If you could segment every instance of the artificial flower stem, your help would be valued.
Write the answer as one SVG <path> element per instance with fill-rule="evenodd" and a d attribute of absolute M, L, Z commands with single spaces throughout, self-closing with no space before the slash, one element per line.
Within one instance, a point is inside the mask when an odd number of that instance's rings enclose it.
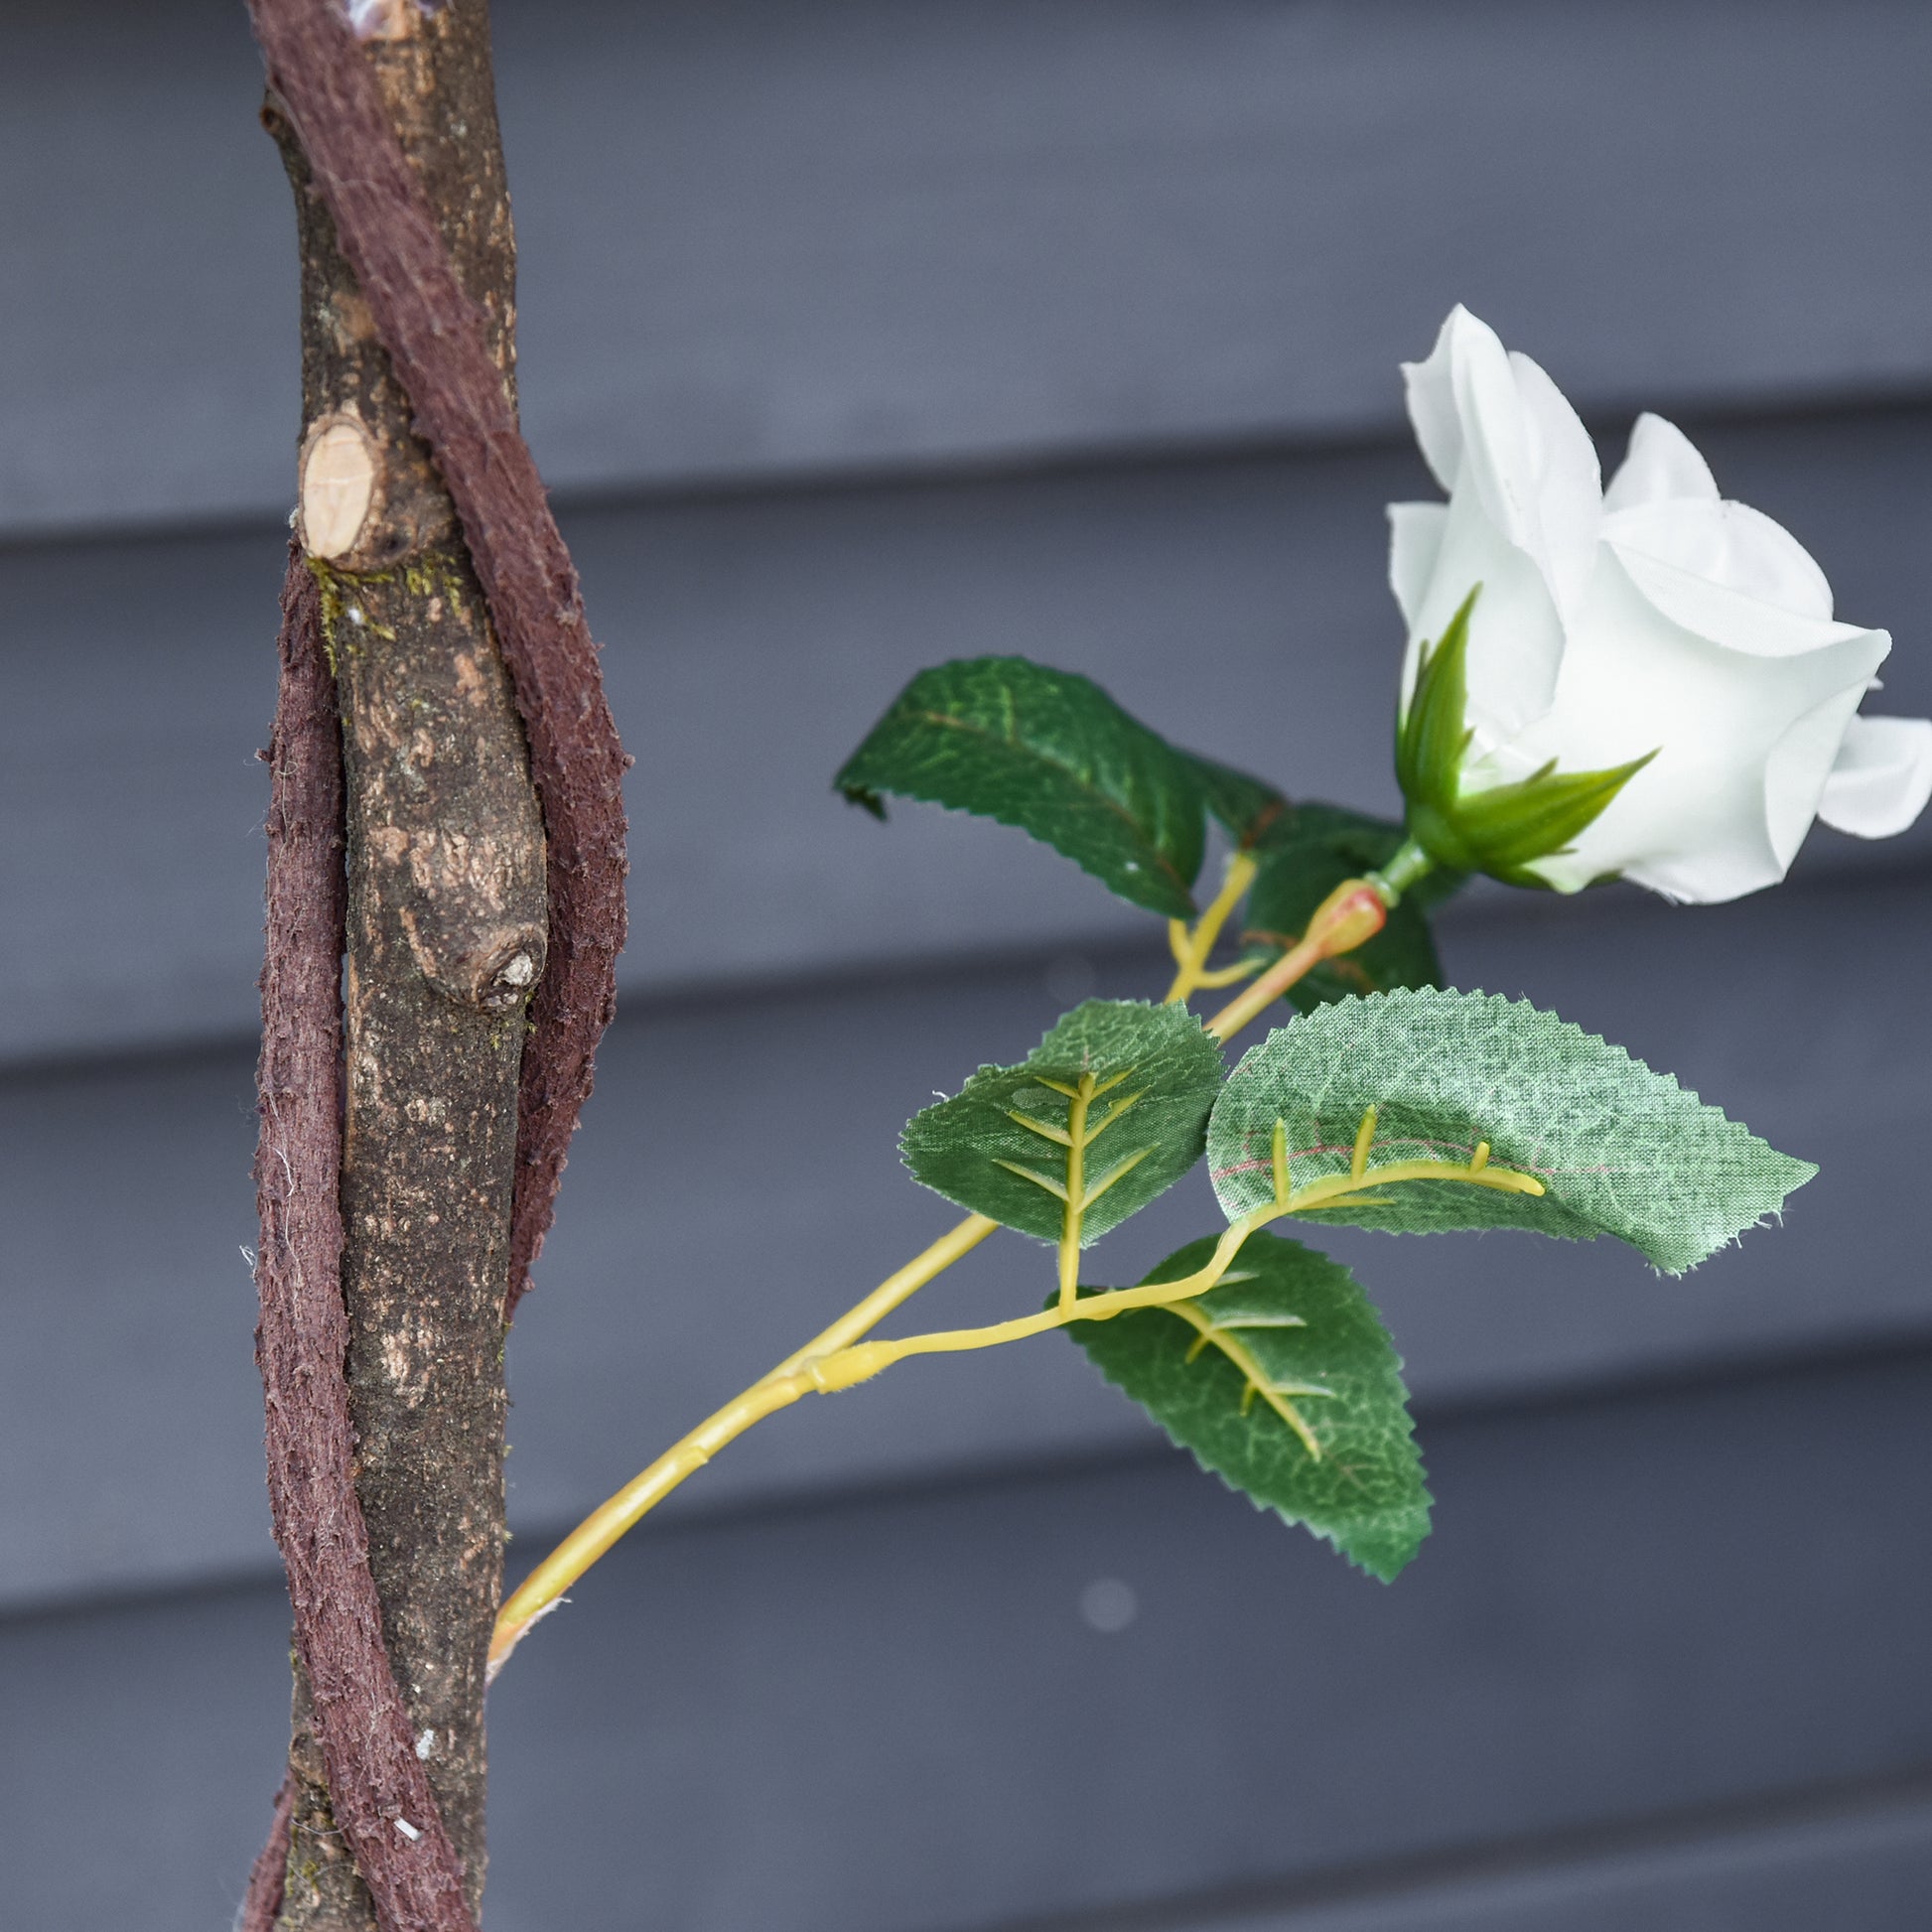
<path fill-rule="evenodd" d="M 990 1235 L 1000 1225 L 988 1217 L 973 1213 L 894 1274 L 845 1314 L 687 1435 L 582 1522 L 534 1569 L 500 1609 L 492 1633 L 487 1668 L 491 1680 L 528 1629 L 558 1603 L 565 1591 L 646 1513 L 729 1443 L 759 1421 L 821 1385 L 804 1364 L 849 1347 L 914 1293 Z"/>
<path fill-rule="evenodd" d="M 1206 1031 L 1221 1040 L 1232 1036 L 1317 964 L 1359 946 L 1383 928 L 1391 901 L 1375 882 L 1358 878 L 1343 882 L 1319 906 L 1307 927 L 1304 937 L 1230 1004 L 1205 1023 Z"/>
<path fill-rule="evenodd" d="M 799 1374 L 824 1393 L 858 1385 L 897 1362 L 916 1355 L 971 1351 L 1029 1337 L 1064 1326 L 1071 1320 L 1102 1320 L 1147 1308 L 1166 1307 L 1202 1295 L 1220 1284 L 1250 1234 L 1282 1217 L 1318 1208 L 1351 1205 L 1371 1199 L 1376 1187 L 1417 1180 L 1463 1183 L 1491 1190 L 1539 1196 L 1546 1191 L 1543 1181 L 1526 1172 L 1489 1166 L 1487 1142 L 1468 1163 L 1417 1160 L 1371 1169 L 1352 1162 L 1350 1172 L 1317 1179 L 1283 1196 L 1278 1177 L 1276 1198 L 1246 1213 L 1225 1231 L 1208 1263 L 1194 1274 L 1177 1280 L 1088 1295 L 1070 1309 L 1054 1306 L 1034 1314 L 976 1328 L 934 1332 L 887 1341 L 867 1341 L 810 1363 Z M 1364 1119 L 1364 1145 L 1374 1132 L 1375 1109 Z M 1277 1173 L 1285 1178 L 1285 1156 L 1278 1156 Z"/>
<path fill-rule="evenodd" d="M 1385 867 L 1366 875 L 1366 881 L 1379 895 L 1388 908 L 1393 909 L 1403 897 L 1436 867 L 1436 861 L 1414 837 L 1407 837 Z"/>
<path fill-rule="evenodd" d="M 1227 921 L 1254 881 L 1259 863 L 1246 851 L 1230 854 L 1222 889 L 1191 929 L 1179 920 L 1170 921 L 1170 942 L 1178 968 L 1163 1002 L 1170 1005 L 1183 1000 L 1194 990 L 1222 976 L 1205 972 L 1205 964 Z M 1225 969 L 1243 974 L 1251 968 Z"/>

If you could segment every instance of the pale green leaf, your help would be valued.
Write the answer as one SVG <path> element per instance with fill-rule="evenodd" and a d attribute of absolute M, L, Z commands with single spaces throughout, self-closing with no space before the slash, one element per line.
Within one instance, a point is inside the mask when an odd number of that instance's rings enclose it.
<path fill-rule="evenodd" d="M 1611 1234 L 1633 1245 L 1664 1273 L 1680 1274 L 1779 1208 L 1817 1169 L 1780 1153 L 1625 1051 L 1524 1003 L 1480 994 L 1422 989 L 1338 1002 L 1293 1021 L 1250 1051 L 1229 1078 L 1210 1124 L 1209 1159 L 1217 1194 L 1231 1219 L 1272 1197 L 1271 1137 L 1277 1118 L 1285 1122 L 1293 1187 L 1346 1172 L 1365 1109 L 1379 1110 L 1369 1164 L 1370 1198 L 1315 1210 L 1306 1218 L 1406 1232 L 1516 1226 L 1570 1239 Z M 1539 1197 L 1448 1180 L 1415 1180 L 1373 1188 L 1375 1169 L 1418 1159 L 1466 1164 L 1485 1141 L 1493 1164 L 1534 1174 L 1547 1190 Z"/>

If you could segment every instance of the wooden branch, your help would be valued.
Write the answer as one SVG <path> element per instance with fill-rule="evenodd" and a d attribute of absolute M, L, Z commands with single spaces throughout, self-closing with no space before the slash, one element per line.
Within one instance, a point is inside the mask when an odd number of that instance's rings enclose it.
<path fill-rule="evenodd" d="M 456 1932 L 474 1925 L 483 1872 L 483 1666 L 501 1569 L 501 1335 L 540 1245 L 614 993 L 615 957 L 623 937 L 622 765 L 571 568 L 516 425 L 512 374 L 513 249 L 496 133 L 485 0 L 423 7 L 410 0 L 250 0 L 271 74 L 270 120 L 296 190 L 303 262 L 304 410 L 299 526 L 343 713 L 349 892 L 341 1280 L 346 1311 L 346 1392 L 367 1570 L 338 1600 L 297 1594 L 299 1672 L 289 1785 L 249 1895 L 248 1922 L 316 1932 Z M 286 1524 L 285 1548 L 317 1532 L 305 1495 Z M 360 1692 L 334 1673 L 341 1645 L 355 1641 Z M 343 1389 L 342 1355 L 307 1370 Z M 407 1787 L 413 1814 L 383 1811 Z M 522 1001 L 537 986 L 526 1045 Z"/>
<path fill-rule="evenodd" d="M 361 298 L 413 408 L 413 418 L 455 504 L 516 691 L 548 837 L 549 965 L 532 1005 L 532 1035 L 523 1069 L 508 1310 L 513 1312 L 549 1225 L 570 1138 L 592 1082 L 594 1048 L 614 1010 L 616 957 L 624 939 L 622 755 L 607 706 L 576 578 L 487 338 L 508 320 L 479 301 L 439 230 L 435 199 L 403 150 L 377 78 L 382 55 L 433 33 L 445 15 L 481 12 L 478 0 L 461 0 L 427 18 L 410 5 L 362 8 L 369 33 L 402 38 L 372 41 L 374 65 L 356 48 L 338 0 L 250 0 L 257 38 Z"/>
<path fill-rule="evenodd" d="M 473 1932 L 456 1851 L 446 1834 L 384 1647 L 382 1610 L 372 1579 L 365 1522 L 354 1483 L 355 1437 L 343 1367 L 350 1332 L 338 1278 L 344 1239 L 338 1192 L 342 1103 L 341 937 L 344 921 L 343 785 L 335 692 L 325 656 L 318 589 L 294 554 L 283 599 L 282 685 L 273 740 L 262 1051 L 258 1075 L 260 1138 L 255 1172 L 263 1237 L 256 1267 L 261 1309 L 256 1350 L 266 1392 L 269 1494 L 296 1616 L 296 1647 L 338 1802 L 332 1868 L 363 1871 L 385 1932 Z M 301 1769 L 293 1773 L 269 1853 L 258 1863 L 242 1922 L 252 1932 L 269 1925 L 285 1903 L 272 1853 L 303 1804 Z"/>

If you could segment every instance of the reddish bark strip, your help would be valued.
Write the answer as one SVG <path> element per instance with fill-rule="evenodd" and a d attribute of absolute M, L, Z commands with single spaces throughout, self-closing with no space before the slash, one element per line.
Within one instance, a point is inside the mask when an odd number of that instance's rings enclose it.
<path fill-rule="evenodd" d="M 615 1009 L 615 962 L 624 938 L 622 754 L 607 704 L 575 574 L 475 307 L 458 284 L 428 199 L 404 154 L 338 0 L 249 0 L 256 36 L 383 343 L 454 501 L 513 683 L 545 823 L 550 935 L 548 964 L 531 1005 L 532 1032 L 523 1056 L 506 1316 L 514 1311 L 549 1226 L 569 1142 L 592 1084 L 594 1049 Z"/>
<path fill-rule="evenodd" d="M 233 1932 L 272 1932 L 283 1901 L 295 1793 L 292 1781 L 285 1777 L 277 1795 L 269 1837 L 252 1867 L 244 1897 Z"/>
<path fill-rule="evenodd" d="M 345 898 L 343 847 L 344 790 L 335 687 L 324 653 L 318 592 L 303 559 L 293 552 L 282 599 L 281 687 L 272 747 L 262 1048 L 258 1074 L 260 1133 L 255 1173 L 261 1222 L 257 1355 L 266 1397 L 269 1491 L 295 1616 L 297 1653 L 309 1683 L 335 1813 L 385 1932 L 474 1932 L 456 1854 L 443 1828 L 386 1655 L 362 1513 L 353 1483 L 353 1443 L 343 1367 L 349 1337 L 338 1273 L 344 1237 L 339 1202 L 343 1072 L 340 980 Z M 263 1855 L 248 1909 L 267 1891 Z M 288 1830 L 279 1808 L 275 1838 Z"/>

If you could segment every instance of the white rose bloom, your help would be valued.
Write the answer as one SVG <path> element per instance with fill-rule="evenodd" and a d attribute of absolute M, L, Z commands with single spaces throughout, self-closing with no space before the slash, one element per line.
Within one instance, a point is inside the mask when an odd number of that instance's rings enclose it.
<path fill-rule="evenodd" d="M 1706 463 L 1679 429 L 1653 414 L 1637 419 L 1625 464 L 1603 490 L 1594 449 L 1579 418 L 1546 373 L 1458 306 L 1426 362 L 1404 365 L 1410 413 L 1426 460 L 1449 502 L 1391 504 L 1391 583 L 1410 631 L 1402 690 L 1406 713 L 1424 640 L 1439 640 L 1472 588 L 1481 587 L 1468 622 L 1465 794 L 1528 776 L 1554 759 L 1559 773 L 1604 770 L 1656 753 L 1580 836 L 1527 869 L 1566 893 L 1615 872 L 1683 901 L 1726 900 L 1781 880 L 1814 818 L 1867 838 L 1900 833 L 1932 796 L 1932 721 L 1858 717 L 1859 704 L 1890 647 L 1888 633 L 1834 621 L 1831 590 L 1819 566 L 1784 529 L 1754 509 L 1722 499 Z"/>

